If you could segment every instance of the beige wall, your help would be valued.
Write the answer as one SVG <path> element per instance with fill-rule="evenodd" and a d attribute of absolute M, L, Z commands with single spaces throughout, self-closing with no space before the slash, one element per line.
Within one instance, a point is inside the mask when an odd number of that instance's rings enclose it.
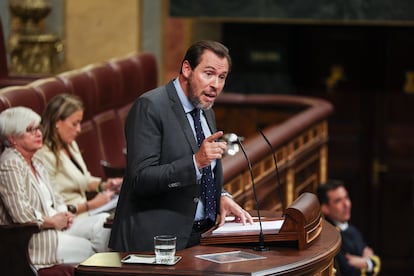
<path fill-rule="evenodd" d="M 140 50 L 140 24 L 141 13 L 140 0 L 65 0 L 65 61 L 67 70 L 79 68 L 88 64 L 107 60 L 114 57 L 126 55 L 131 52 Z"/>

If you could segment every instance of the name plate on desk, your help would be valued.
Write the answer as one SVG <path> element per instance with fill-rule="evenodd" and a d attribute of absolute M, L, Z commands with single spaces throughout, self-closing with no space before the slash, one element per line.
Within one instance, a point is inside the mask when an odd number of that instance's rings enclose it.
<path fill-rule="evenodd" d="M 298 248 L 302 250 L 307 247 L 320 235 L 322 228 L 322 219 L 319 202 L 316 196 L 311 193 L 303 193 L 287 208 L 284 214 L 284 218 L 277 218 L 276 212 L 273 217 L 268 215 L 262 220 L 262 225 L 265 242 L 295 242 Z M 200 243 L 201 245 L 216 244 L 230 244 L 253 243 L 258 242 L 260 230 L 258 221 L 253 226 L 228 224 L 228 223 L 219 228 L 210 230 L 203 234 Z"/>

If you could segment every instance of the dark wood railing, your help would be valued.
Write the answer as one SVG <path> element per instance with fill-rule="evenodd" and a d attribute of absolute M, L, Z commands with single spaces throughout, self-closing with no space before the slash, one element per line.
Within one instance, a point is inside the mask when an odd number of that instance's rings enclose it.
<path fill-rule="evenodd" d="M 327 176 L 328 136 L 328 124 L 327 119 L 333 111 L 333 106 L 328 102 L 322 99 L 308 97 L 287 95 L 248 95 L 228 93 L 223 93 L 217 100 L 214 108 L 215 110 L 219 129 L 225 132 L 233 132 L 245 138 L 243 144 L 253 168 L 254 180 L 260 209 L 273 210 L 282 210 L 288 206 L 303 192 L 315 192 L 319 184 L 326 180 Z M 234 156 L 227 156 L 223 158 L 223 164 L 225 188 L 232 193 L 236 201 L 249 211 L 257 208 L 253 196 L 252 183 L 246 160 L 241 151 Z M 278 165 L 278 178 L 272 151 L 257 129 L 261 128 L 274 149 Z"/>

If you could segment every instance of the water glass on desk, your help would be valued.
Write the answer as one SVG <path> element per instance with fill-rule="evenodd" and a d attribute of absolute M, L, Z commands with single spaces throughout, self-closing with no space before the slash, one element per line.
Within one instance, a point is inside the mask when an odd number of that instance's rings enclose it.
<path fill-rule="evenodd" d="M 175 259 L 176 245 L 176 237 L 171 235 L 160 235 L 154 237 L 154 244 L 155 258 L 155 262 L 161 264 L 173 264 Z"/>

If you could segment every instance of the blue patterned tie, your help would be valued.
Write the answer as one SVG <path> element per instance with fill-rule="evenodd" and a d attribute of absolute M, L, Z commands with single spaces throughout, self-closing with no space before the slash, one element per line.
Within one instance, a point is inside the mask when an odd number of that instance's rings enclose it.
<path fill-rule="evenodd" d="M 201 197 L 204 203 L 206 217 L 214 222 L 216 214 L 215 195 L 215 187 L 212 172 L 210 164 L 209 166 L 203 168 L 202 171 L 201 186 L 202 184 L 202 193 Z M 193 109 L 190 113 L 193 118 L 195 131 L 196 133 L 197 143 L 200 148 L 202 142 L 205 138 L 200 119 L 200 109 Z"/>

